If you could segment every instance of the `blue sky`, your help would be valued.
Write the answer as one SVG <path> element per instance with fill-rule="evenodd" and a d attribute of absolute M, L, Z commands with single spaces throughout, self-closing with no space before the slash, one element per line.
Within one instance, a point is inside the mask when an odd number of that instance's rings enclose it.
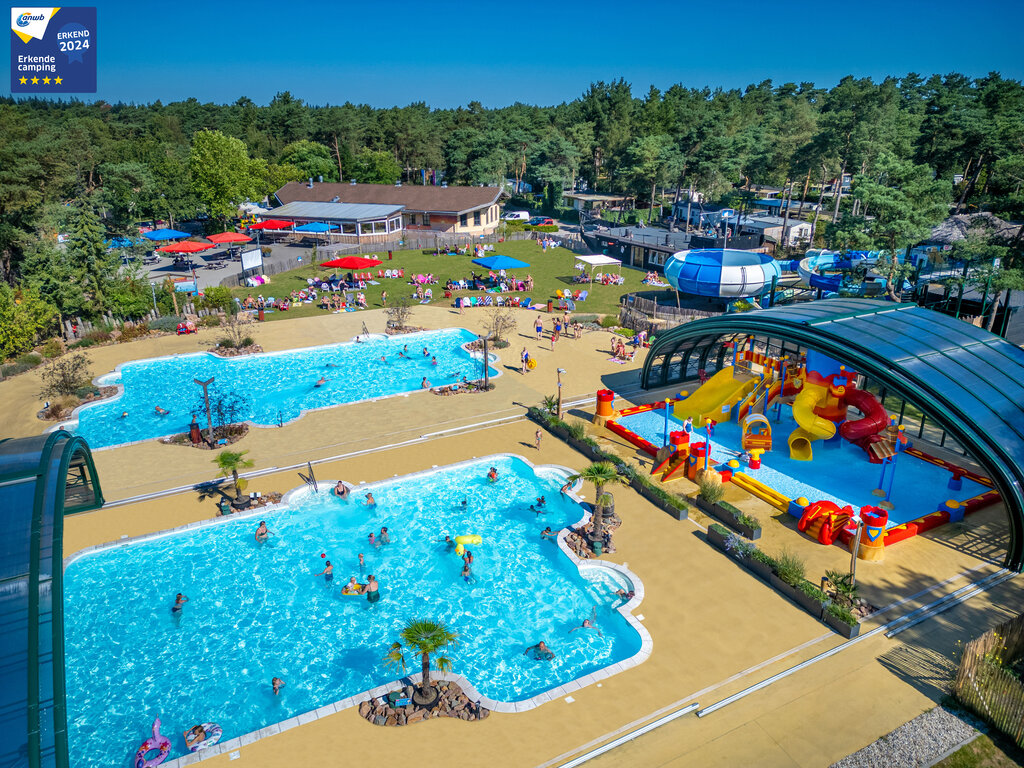
<path fill-rule="evenodd" d="M 354 102 L 383 107 L 423 101 L 434 107 L 453 107 L 477 100 L 490 107 L 522 102 L 548 105 L 577 98 L 592 81 L 625 78 L 640 95 L 652 84 L 662 89 L 671 85 L 739 87 L 766 79 L 831 85 L 844 75 L 883 77 L 887 74 L 963 72 L 976 77 L 996 69 L 1006 77 L 1024 80 L 1024 57 L 1019 40 L 1024 24 L 1024 3 L 981 0 L 967 4 L 948 0 L 807 4 L 802 3 L 728 2 L 524 2 L 392 1 L 196 3 L 98 1 L 98 98 L 140 102 L 188 98 L 229 104 L 244 95 L 262 104 L 284 89 L 312 104 Z M 7 76 L 0 85 L 9 94 Z"/>

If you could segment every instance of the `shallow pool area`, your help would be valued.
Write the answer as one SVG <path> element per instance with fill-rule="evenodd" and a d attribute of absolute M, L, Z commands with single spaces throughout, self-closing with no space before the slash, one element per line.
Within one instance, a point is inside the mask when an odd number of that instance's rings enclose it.
<path fill-rule="evenodd" d="M 588 563 L 581 570 L 557 543 L 539 535 L 548 526 L 554 531 L 581 521 L 586 511 L 575 499 L 559 494 L 567 470 L 533 466 L 518 456 L 500 455 L 354 488 L 348 500 L 340 500 L 323 481 L 318 494 L 305 487 L 288 495 L 284 504 L 256 516 L 221 518 L 199 526 L 88 551 L 70 560 L 65 570 L 67 697 L 70 740 L 82 765 L 121 765 L 149 733 L 154 718 L 159 716 L 172 743 L 171 758 L 185 753 L 181 732 L 198 722 L 218 722 L 226 740 L 295 717 L 403 676 L 382 660 L 407 621 L 424 618 L 444 621 L 460 638 L 448 652 L 454 672 L 465 676 L 482 695 L 501 702 L 520 702 L 638 656 L 645 641 L 634 619 L 628 618 L 614 590 L 639 584 L 626 572 Z M 461 575 L 463 561 L 444 544 L 444 537 L 478 533 L 468 584 Z M 379 580 L 381 599 L 376 603 L 340 592 L 351 575 L 363 583 L 370 572 Z M 557 655 L 552 661 L 535 661 L 523 652 L 542 638 Z M 263 519 L 272 533 L 267 544 L 256 543 L 253 531 Z M 368 537 L 387 526 L 392 542 L 375 547 Z M 179 617 L 170 611 L 178 591 L 189 597 Z M 270 690 L 273 676 L 286 681 L 279 697 Z M 320 574 L 328 560 L 335 566 L 333 583 Z M 573 630 L 593 616 L 599 630 Z M 408 673 L 419 671 L 419 659 L 408 654 Z M 546 498 L 542 513 L 529 510 L 541 495 Z M 485 478 L 491 465 L 499 471 L 496 483 Z M 372 493 L 377 505 L 367 506 L 366 493 Z"/>
<path fill-rule="evenodd" d="M 214 423 L 247 421 L 264 426 L 274 426 L 294 420 L 306 412 L 353 402 L 421 391 L 424 378 L 434 387 L 457 384 L 464 377 L 472 380 L 483 377 L 483 361 L 462 347 L 478 337 L 468 330 L 456 328 L 387 337 L 371 336 L 362 341 L 227 358 L 205 352 L 129 362 L 96 379 L 99 384 L 121 386 L 120 395 L 78 409 L 69 428 L 86 438 L 93 450 L 187 432 L 194 414 L 204 429 L 207 421 L 202 387 L 195 382 L 214 380 L 209 389 Z M 500 373 L 491 366 L 490 377 Z"/>
<path fill-rule="evenodd" d="M 863 506 L 877 505 L 880 499 L 872 493 L 881 479 L 882 465 L 870 463 L 864 450 L 843 440 L 813 442 L 813 458 L 810 462 L 790 459 L 787 438 L 797 426 L 791 415 L 791 408 L 784 405 L 777 417 L 774 407 L 769 409 L 774 449 L 762 455 L 762 468 L 754 470 L 744 467 L 743 471 L 791 499 L 804 497 L 811 501 L 826 500 L 858 509 Z M 897 460 L 891 498 L 894 508 L 889 513 L 889 528 L 934 512 L 947 499 L 965 500 L 985 492 L 988 488 L 965 477 L 960 491 L 947 488 L 951 474 L 947 469 L 902 453 Z M 742 430 L 738 423 L 732 421 L 717 424 L 711 437 L 711 463 L 721 464 L 736 458 L 741 451 Z M 618 423 L 658 446 L 664 445 L 665 410 L 652 410 L 624 416 Z M 683 423 L 670 414 L 669 431 L 682 430 Z M 702 443 L 705 439 L 705 430 L 697 429 L 690 439 Z"/>

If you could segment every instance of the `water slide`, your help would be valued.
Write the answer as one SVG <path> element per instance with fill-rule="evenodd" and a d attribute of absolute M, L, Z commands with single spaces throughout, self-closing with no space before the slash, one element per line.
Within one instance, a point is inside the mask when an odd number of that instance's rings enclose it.
<path fill-rule="evenodd" d="M 810 462 L 813 454 L 811 444 L 815 440 L 832 438 L 836 432 L 836 427 L 831 421 L 817 416 L 813 411 L 827 395 L 827 390 L 817 386 L 806 385 L 793 401 L 792 414 L 799 427 L 790 434 L 788 440 L 791 459 Z"/>
<path fill-rule="evenodd" d="M 757 385 L 758 379 L 752 376 L 735 377 L 736 366 L 729 366 L 719 371 L 687 398 L 674 404 L 673 414 L 679 419 L 693 418 L 698 427 L 707 419 L 722 420 L 722 407 L 736 403 Z"/>
<path fill-rule="evenodd" d="M 856 408 L 861 411 L 863 417 L 856 420 L 843 422 L 840 427 L 840 435 L 845 439 L 857 445 L 868 452 L 870 445 L 883 439 L 879 434 L 889 426 L 890 422 L 888 413 L 876 397 L 866 390 L 854 389 L 846 391 L 845 400 L 847 404 Z"/>

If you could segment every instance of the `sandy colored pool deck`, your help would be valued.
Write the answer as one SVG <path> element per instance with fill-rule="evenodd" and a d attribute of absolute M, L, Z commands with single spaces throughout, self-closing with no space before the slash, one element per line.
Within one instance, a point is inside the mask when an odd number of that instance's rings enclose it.
<path fill-rule="evenodd" d="M 478 724 L 442 719 L 400 729 L 371 726 L 350 709 L 329 715 L 239 747 L 239 762 L 225 754 L 208 758 L 203 764 L 266 766 L 417 763 L 426 766 L 558 766 L 579 753 L 695 699 L 705 706 L 845 641 L 704 542 L 700 519 L 676 521 L 626 488 L 615 489 L 617 511 L 624 520 L 610 561 L 627 564 L 645 584 L 645 599 L 636 611 L 654 640 L 650 659 L 610 678 L 521 714 L 495 714 Z M 704 718 L 687 715 L 586 765 L 591 766 L 827 766 L 930 708 L 941 698 L 958 644 L 1016 613 L 1022 599 L 1020 579 L 1013 579 L 890 640 L 880 633 Z M 590 395 L 601 385 L 623 392 L 636 387 L 638 367 L 608 363 L 607 333 L 594 332 L 580 341 L 562 340 L 553 354 L 548 343 L 520 336 L 501 354 L 504 373 L 494 393 L 441 398 L 423 393 L 322 411 L 280 428 L 253 430 L 239 445 L 268 473 L 252 479 L 249 490 L 284 492 L 301 484 L 296 470 L 271 471 L 308 460 L 344 456 L 315 466 L 317 476 L 369 482 L 492 453 L 517 452 L 533 461 L 583 468 L 585 458 L 545 433 L 539 453 L 533 447 L 534 424 L 514 418 L 555 388 L 555 365 L 566 368 L 566 401 Z M 864 597 L 882 607 L 944 582 L 867 623 L 862 632 L 998 570 L 1006 533 L 1003 512 L 993 509 L 891 548 L 883 564 L 861 564 L 858 575 Z M 122 499 L 212 478 L 211 452 L 149 443 L 97 452 L 96 460 L 107 499 Z M 65 556 L 92 545 L 213 518 L 216 506 L 191 490 L 146 501 L 129 503 L 66 519 Z M 381 313 L 360 313 L 273 323 L 255 329 L 260 343 L 269 350 L 347 340 L 366 322 L 372 333 L 384 326 Z M 849 553 L 837 547 L 823 547 L 795 532 L 789 520 L 772 521 L 770 508 L 732 488 L 729 498 L 765 521 L 764 550 L 790 548 L 806 560 L 808 579 L 849 564 Z M 127 359 L 194 351 L 214 337 L 201 335 L 100 348 L 91 353 L 96 375 Z M 12 405 L 3 418 L 5 435 L 37 434 L 43 425 L 31 415 L 38 389 L 37 373 L 0 383 L 0 396 Z M 415 321 L 429 327 L 460 325 L 478 331 L 482 314 L 460 315 L 433 307 L 416 310 Z M 605 447 L 641 463 L 643 458 L 611 433 L 594 433 Z M 515 366 L 523 344 L 541 361 L 538 370 L 523 378 Z M 520 313 L 523 333 L 536 313 Z"/>

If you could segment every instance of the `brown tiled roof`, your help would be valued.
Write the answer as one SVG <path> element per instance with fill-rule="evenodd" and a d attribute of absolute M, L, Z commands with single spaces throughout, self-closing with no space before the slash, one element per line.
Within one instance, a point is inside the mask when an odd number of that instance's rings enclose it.
<path fill-rule="evenodd" d="M 400 187 L 381 184 L 314 183 L 312 189 L 305 182 L 291 182 L 279 189 L 276 194 L 282 205 L 297 201 L 308 202 L 333 202 L 365 204 L 387 204 L 404 205 L 408 212 L 462 213 L 494 204 L 497 200 L 501 190 L 497 187 L 478 187 L 460 186 L 446 187 L 405 185 Z"/>

